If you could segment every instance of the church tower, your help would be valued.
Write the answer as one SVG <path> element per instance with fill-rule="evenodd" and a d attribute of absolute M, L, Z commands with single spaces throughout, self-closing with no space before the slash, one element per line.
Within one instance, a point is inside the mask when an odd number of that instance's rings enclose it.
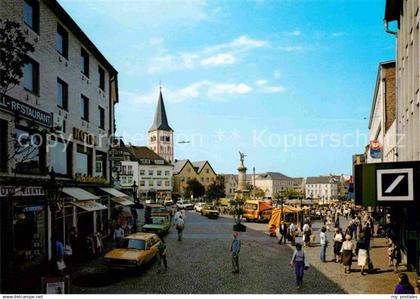
<path fill-rule="evenodd" d="M 155 114 L 153 123 L 151 127 L 148 132 L 148 147 L 152 150 L 157 154 L 164 158 L 169 163 L 174 163 L 173 131 L 171 127 L 169 126 L 164 105 L 161 88 L 160 90 L 157 107 Z"/>

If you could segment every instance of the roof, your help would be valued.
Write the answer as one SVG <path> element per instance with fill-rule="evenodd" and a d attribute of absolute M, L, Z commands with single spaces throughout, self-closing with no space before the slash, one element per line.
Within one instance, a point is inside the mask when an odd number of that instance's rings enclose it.
<path fill-rule="evenodd" d="M 150 233 L 143 233 L 139 232 L 137 233 L 131 234 L 125 237 L 125 239 L 132 239 L 143 240 L 147 240 L 152 237 L 155 236 L 156 236 L 156 234 Z"/>
<path fill-rule="evenodd" d="M 317 177 L 308 177 L 306 181 L 306 184 L 330 184 L 330 178 L 327 176 L 319 176 Z"/>
<path fill-rule="evenodd" d="M 147 159 L 151 160 L 152 164 L 156 160 L 160 160 L 164 161 L 162 165 L 170 165 L 166 160 L 157 154 L 152 150 L 145 146 L 132 146 L 132 145 L 127 147 L 129 152 L 138 160 Z"/>
<path fill-rule="evenodd" d="M 373 98 L 372 102 L 371 111 L 368 128 L 371 129 L 371 127 L 375 110 L 377 98 L 377 96 L 379 89 L 379 84 L 382 78 L 381 73 L 382 68 L 394 68 L 395 70 L 395 64 L 396 66 L 395 60 L 390 60 L 392 61 L 387 61 L 379 63 L 377 74 L 377 76 Z"/>
<path fill-rule="evenodd" d="M 268 172 L 260 174 L 256 177 L 256 179 L 263 180 L 265 179 L 270 180 L 292 180 L 292 178 L 285 175 L 281 173 L 277 172 Z"/>
<path fill-rule="evenodd" d="M 173 172 L 173 174 L 177 174 L 181 172 L 184 167 L 189 161 L 190 160 L 186 159 L 184 160 L 175 160 Z"/>
<path fill-rule="evenodd" d="M 97 48 L 72 18 L 56 0 L 43 0 L 48 6 L 57 16 L 61 23 L 63 23 L 84 45 L 98 60 L 109 72 L 116 75 L 118 73 L 115 69 L 110 63 Z"/>
<path fill-rule="evenodd" d="M 204 167 L 206 165 L 207 161 L 195 161 L 197 162 L 192 162 L 193 165 L 197 173 L 200 173 Z"/>
<path fill-rule="evenodd" d="M 399 19 L 400 11 L 400 6 L 401 8 L 403 4 L 401 0 L 386 0 L 385 13 L 384 19 L 389 22 L 391 21 L 395 21 Z"/>
<path fill-rule="evenodd" d="M 171 127 L 169 126 L 167 118 L 164 104 L 162 94 L 160 90 L 157 108 L 155 113 L 154 120 L 152 126 L 149 130 L 149 132 L 158 130 L 169 131 L 173 131 Z"/>

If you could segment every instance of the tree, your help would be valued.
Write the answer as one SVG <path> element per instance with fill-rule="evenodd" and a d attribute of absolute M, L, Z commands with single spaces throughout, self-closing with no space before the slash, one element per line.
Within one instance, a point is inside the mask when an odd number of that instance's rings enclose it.
<path fill-rule="evenodd" d="M 281 191 L 280 191 L 283 197 L 289 199 L 296 199 L 302 196 L 301 195 L 301 194 L 293 189 L 291 188 L 287 188 Z"/>
<path fill-rule="evenodd" d="M 205 195 L 206 199 L 211 200 L 222 198 L 226 196 L 225 191 L 225 180 L 223 176 L 219 175 L 216 177 L 216 181 L 209 185 L 208 189 L 206 190 Z"/>
<path fill-rule="evenodd" d="M 0 19 L 0 92 L 5 94 L 9 90 L 19 83 L 23 75 L 23 68 L 25 61 L 26 53 L 34 51 L 34 47 L 31 43 L 27 41 L 19 23 L 8 20 L 4 20 Z"/>
<path fill-rule="evenodd" d="M 258 187 L 255 187 L 254 191 L 253 189 L 253 193 L 254 197 L 259 198 L 263 198 L 265 195 L 265 191 L 262 189 Z"/>
<path fill-rule="evenodd" d="M 191 195 L 196 198 L 203 196 L 205 192 L 205 189 L 203 185 L 196 179 L 192 179 L 188 181 L 187 180 L 187 185 L 185 191 L 185 196 L 187 197 L 191 197 Z"/>

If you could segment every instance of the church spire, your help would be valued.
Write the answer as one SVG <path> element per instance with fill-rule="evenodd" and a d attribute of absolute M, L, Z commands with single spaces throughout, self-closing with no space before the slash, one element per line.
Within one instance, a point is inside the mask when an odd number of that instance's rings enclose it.
<path fill-rule="evenodd" d="M 152 126 L 149 130 L 149 132 L 155 131 L 158 130 L 169 131 L 173 131 L 171 127 L 169 126 L 167 118 L 164 104 L 162 94 L 161 86 L 160 84 L 160 89 L 157 108 L 155 113 L 154 120 Z"/>

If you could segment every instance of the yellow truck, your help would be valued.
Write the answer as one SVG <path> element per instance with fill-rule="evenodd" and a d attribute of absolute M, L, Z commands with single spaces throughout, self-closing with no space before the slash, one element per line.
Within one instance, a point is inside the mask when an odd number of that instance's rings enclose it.
<path fill-rule="evenodd" d="M 272 207 L 271 202 L 267 201 L 257 200 L 247 200 L 246 202 L 245 200 L 243 211 L 244 209 L 243 217 L 248 221 L 256 221 L 267 222 L 270 220 Z"/>

